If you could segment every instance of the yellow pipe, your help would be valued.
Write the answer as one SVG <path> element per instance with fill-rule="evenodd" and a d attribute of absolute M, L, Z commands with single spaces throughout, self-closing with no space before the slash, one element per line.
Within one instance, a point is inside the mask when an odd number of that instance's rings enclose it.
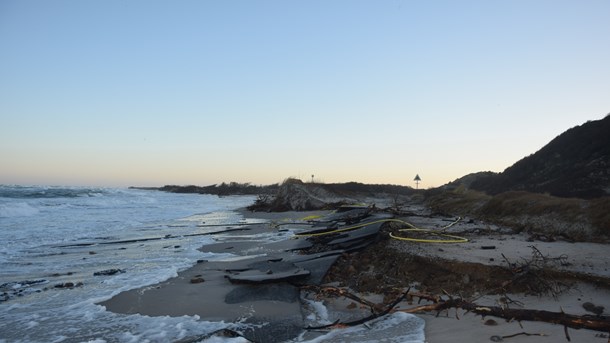
<path fill-rule="evenodd" d="M 453 239 L 421 239 L 396 236 L 390 233 L 391 238 L 403 241 L 409 241 L 423 243 L 463 243 L 468 242 L 468 239 L 458 236 L 435 232 L 431 230 L 417 228 L 412 224 L 402 220 L 396 219 L 383 219 L 375 221 L 356 225 L 338 229 L 316 233 L 309 233 L 295 234 L 296 237 L 314 237 L 348 231 L 362 227 L 382 222 L 397 222 L 409 226 L 409 229 L 402 229 L 398 231 L 426 232 L 436 236 L 452 238 Z M 454 225 L 462 219 L 460 216 L 457 220 L 442 228 L 444 230 Z"/>

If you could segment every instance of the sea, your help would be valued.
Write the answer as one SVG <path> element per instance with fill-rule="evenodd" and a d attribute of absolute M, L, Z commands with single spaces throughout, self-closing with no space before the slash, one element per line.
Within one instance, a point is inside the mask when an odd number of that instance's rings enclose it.
<path fill-rule="evenodd" d="M 116 314 L 97 304 L 124 291 L 152 285 L 176 276 L 178 272 L 194 265 L 199 260 L 220 260 L 234 258 L 230 253 L 221 254 L 201 253 L 197 248 L 215 242 L 215 233 L 222 227 L 253 223 L 261 220 L 244 218 L 237 210 L 253 203 L 254 196 L 219 196 L 202 194 L 177 194 L 153 190 L 116 188 L 0 185 L 0 342 L 174 342 L 191 337 L 202 337 L 218 330 L 228 328 L 238 331 L 241 324 L 209 321 L 197 316 L 172 317 Z M 374 342 L 424 342 L 423 320 L 409 314 L 395 313 L 363 326 L 333 331 L 314 338 L 297 337 L 293 342 Z M 200 342 L 245 342 L 244 338 L 212 337 Z M 324 321 L 324 305 L 312 306 L 320 312 L 312 314 Z"/>

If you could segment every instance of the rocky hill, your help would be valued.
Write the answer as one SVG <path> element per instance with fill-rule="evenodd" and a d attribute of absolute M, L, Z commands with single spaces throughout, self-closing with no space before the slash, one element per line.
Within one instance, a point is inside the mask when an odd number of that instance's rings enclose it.
<path fill-rule="evenodd" d="M 537 152 L 522 159 L 501 173 L 495 173 L 487 172 L 468 175 L 464 181 L 468 181 L 466 187 L 493 195 L 508 191 L 523 191 L 548 194 L 561 197 L 595 198 L 610 195 L 610 114 L 603 119 L 588 122 L 570 129 L 558 136 Z M 462 182 L 458 179 L 456 183 Z"/>

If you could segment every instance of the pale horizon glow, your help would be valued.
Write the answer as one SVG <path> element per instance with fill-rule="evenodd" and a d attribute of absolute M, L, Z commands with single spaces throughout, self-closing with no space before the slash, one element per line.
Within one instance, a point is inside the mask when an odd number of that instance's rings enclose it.
<path fill-rule="evenodd" d="M 500 171 L 536 151 L 565 130 L 590 120 L 602 119 L 610 110 L 610 26 L 608 1 L 452 1 L 418 2 L 394 0 L 382 1 L 66 1 L 8 0 L 0 2 L 0 184 L 120 186 L 205 185 L 231 181 L 270 184 L 292 177 L 323 182 L 358 182 L 415 186 L 414 176 L 420 174 L 419 188 L 436 187 L 475 171 Z"/>

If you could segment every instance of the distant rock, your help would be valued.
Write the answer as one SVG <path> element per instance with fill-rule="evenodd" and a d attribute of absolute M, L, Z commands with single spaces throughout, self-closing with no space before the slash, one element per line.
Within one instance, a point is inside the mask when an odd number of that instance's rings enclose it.
<path fill-rule="evenodd" d="M 205 282 L 205 281 L 201 276 L 198 276 L 191 278 L 190 283 L 192 284 L 196 284 Z"/>
<path fill-rule="evenodd" d="M 49 281 L 45 279 L 40 279 L 38 280 L 27 280 L 15 282 L 11 282 L 0 284 L 0 302 L 8 301 L 11 298 L 24 295 L 42 291 L 42 289 L 36 287 L 42 285 L 49 283 Z"/>
<path fill-rule="evenodd" d="M 74 287 L 79 287 L 83 286 L 83 283 L 81 282 L 75 282 L 77 283 L 71 282 L 64 282 L 66 283 L 62 283 L 54 285 L 54 288 L 67 289 L 76 288 Z"/>
<path fill-rule="evenodd" d="M 586 302 L 582 304 L 582 307 L 587 311 L 595 314 L 599 316 L 603 314 L 605 308 L 603 307 L 605 306 L 597 306 L 590 302 Z"/>
<path fill-rule="evenodd" d="M 120 273 L 125 273 L 125 270 L 123 269 L 106 269 L 108 270 L 97 271 L 99 272 L 94 272 L 93 276 L 105 276 L 114 275 Z"/>
<path fill-rule="evenodd" d="M 329 203 L 343 201 L 335 194 L 328 191 L 322 187 L 314 184 L 306 184 L 297 179 L 287 179 L 280 187 L 271 206 L 273 211 L 288 211 L 293 210 L 297 211 L 316 210 L 324 208 Z"/>

